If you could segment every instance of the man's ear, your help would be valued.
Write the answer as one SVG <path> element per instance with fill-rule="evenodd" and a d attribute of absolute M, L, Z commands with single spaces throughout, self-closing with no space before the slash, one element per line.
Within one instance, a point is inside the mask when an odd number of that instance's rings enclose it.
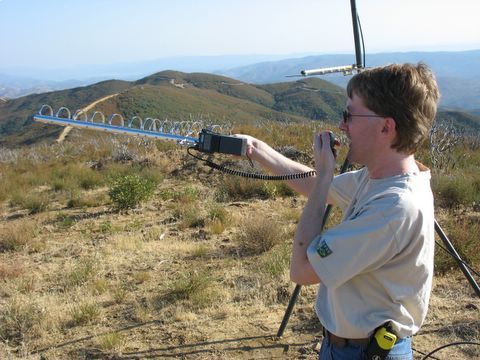
<path fill-rule="evenodd" d="M 394 119 L 390 117 L 386 117 L 385 119 L 384 117 L 384 122 L 382 130 L 382 133 L 395 133 L 396 127 L 396 123 Z"/>

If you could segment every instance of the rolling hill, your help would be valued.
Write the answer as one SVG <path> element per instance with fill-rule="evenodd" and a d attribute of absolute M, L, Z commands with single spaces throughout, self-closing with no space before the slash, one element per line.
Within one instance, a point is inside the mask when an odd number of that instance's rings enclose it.
<path fill-rule="evenodd" d="M 318 79 L 310 79 L 297 82 L 267 86 L 256 86 L 218 75 L 195 73 L 190 74 L 173 71 L 163 71 L 133 82 L 113 80 L 83 87 L 27 96 L 0 103 L 0 146 L 16 146 L 34 143 L 56 137 L 61 130 L 56 126 L 34 123 L 32 117 L 43 104 L 49 104 L 55 110 L 64 105 L 73 112 L 109 95 L 115 95 L 97 104 L 94 108 L 107 114 L 119 113 L 126 119 L 133 116 L 178 119 L 205 118 L 211 123 L 227 122 L 234 123 L 253 123 L 267 120 L 280 121 L 303 121 L 311 119 L 329 120 L 321 114 L 330 114 L 344 107 L 345 97 L 339 87 Z M 323 106 L 325 110 L 318 110 Z"/>
<path fill-rule="evenodd" d="M 40 124 L 33 124 L 33 114 L 37 112 L 43 104 L 48 104 L 55 109 L 65 106 L 71 109 L 75 109 L 83 107 L 99 98 L 115 93 L 120 92 L 131 86 L 130 83 L 123 81 L 111 80 L 84 87 L 39 94 L 30 95 L 23 97 L 0 102 L 0 145 L 6 146 L 13 145 L 30 144 L 39 141 L 44 138 L 50 138 L 55 136 L 61 131 L 58 127 Z"/>
<path fill-rule="evenodd" d="M 120 114 L 126 119 L 136 116 L 178 120 L 201 119 L 207 124 L 236 123 L 243 123 L 257 124 L 266 121 L 325 121 L 336 125 L 345 105 L 346 97 L 343 88 L 318 78 L 303 78 L 296 81 L 259 85 L 246 83 L 224 76 L 202 73 L 186 73 L 170 70 L 156 73 L 135 81 L 110 80 L 87 86 L 64 90 L 32 95 L 0 102 L 0 146 L 11 147 L 26 145 L 56 138 L 63 129 L 57 126 L 34 123 L 32 117 L 43 104 L 49 104 L 55 111 L 64 105 L 73 112 L 78 109 L 88 107 L 90 111 L 102 111 L 105 115 Z M 462 130 L 478 132 L 480 125 L 480 117 L 455 110 L 439 112 L 438 119 L 458 125 Z"/>

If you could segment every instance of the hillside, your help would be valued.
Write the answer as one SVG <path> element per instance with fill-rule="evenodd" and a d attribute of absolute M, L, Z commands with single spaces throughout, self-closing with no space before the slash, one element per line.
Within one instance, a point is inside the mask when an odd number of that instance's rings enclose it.
<path fill-rule="evenodd" d="M 345 91 L 340 87 L 320 78 L 303 78 L 295 81 L 261 85 L 250 84 L 223 76 L 203 73 L 184 73 L 176 71 L 163 71 L 133 82 L 116 80 L 103 81 L 93 85 L 64 90 L 32 95 L 0 102 L 0 146 L 13 147 L 40 142 L 58 137 L 62 129 L 56 126 L 34 123 L 32 117 L 43 104 L 49 104 L 56 111 L 64 105 L 73 112 L 78 109 L 88 107 L 90 114 L 94 111 L 102 111 L 105 115 L 120 114 L 126 119 L 136 116 L 178 120 L 201 119 L 208 125 L 225 123 L 234 124 L 260 124 L 266 121 L 293 122 L 316 120 L 328 122 L 336 126 L 346 101 Z M 463 131 L 477 133 L 480 128 L 480 116 L 450 109 L 438 113 L 438 119 L 453 124 Z"/>
<path fill-rule="evenodd" d="M 269 93 L 256 86 L 241 82 L 227 77 L 203 73 L 194 73 L 188 74 L 176 71 L 163 71 L 136 81 L 135 84 L 163 85 L 167 83 L 172 83 L 172 79 L 179 86 L 191 86 L 216 91 L 220 93 L 261 104 L 270 107 L 274 104 L 273 96 Z"/>
<path fill-rule="evenodd" d="M 84 107 L 102 97 L 115 93 L 121 92 L 132 85 L 128 82 L 115 80 L 111 80 L 84 87 L 80 87 L 71 89 L 31 95 L 15 99 L 12 99 L 5 102 L 0 102 L 0 145 L 6 146 L 11 145 L 30 144 L 45 138 L 50 138 L 55 136 L 62 130 L 57 127 L 40 124 L 33 124 L 32 115 L 37 112 L 43 104 L 48 104 L 55 109 L 65 106 L 71 109 L 76 109 Z"/>
<path fill-rule="evenodd" d="M 294 84 L 285 82 L 281 83 L 264 85 L 259 87 L 267 91 L 273 95 L 275 100 L 274 109 L 291 113 L 299 114 L 308 118 L 316 120 L 324 120 L 335 123 L 338 121 L 339 115 L 345 107 L 346 96 L 344 91 L 337 86 L 324 80 L 313 78 L 297 80 Z"/>
<path fill-rule="evenodd" d="M 50 104 L 55 111 L 61 106 L 65 106 L 73 112 L 109 95 L 119 94 L 97 104 L 96 109 L 107 115 L 117 113 L 127 118 L 134 116 L 179 119 L 201 118 L 210 123 L 256 123 L 273 120 L 283 122 L 287 121 L 326 120 L 336 111 L 344 107 L 345 97 L 341 93 L 341 89 L 336 86 L 317 79 L 267 86 L 257 86 L 240 82 L 230 78 L 211 74 L 195 73 L 190 74 L 172 71 L 163 71 L 133 82 L 121 81 L 107 81 L 89 86 L 66 90 L 27 96 L 2 103 L 0 118 L 0 146 L 15 146 L 37 142 L 57 136 L 61 130 L 54 126 L 33 123 L 32 115 L 38 111 L 43 104 Z"/>

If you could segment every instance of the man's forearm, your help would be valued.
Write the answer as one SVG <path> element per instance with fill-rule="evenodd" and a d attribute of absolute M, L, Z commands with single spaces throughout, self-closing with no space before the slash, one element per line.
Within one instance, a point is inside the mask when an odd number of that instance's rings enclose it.
<path fill-rule="evenodd" d="M 307 250 L 310 244 L 315 237 L 320 234 L 322 221 L 325 214 L 325 210 L 326 206 L 328 189 L 331 182 L 331 178 L 320 176 L 316 181 L 300 218 L 294 240 L 290 272 L 290 276 L 292 281 L 298 284 L 305 285 L 319 283 L 321 280 L 315 272 L 308 259 L 307 254 Z"/>
<path fill-rule="evenodd" d="M 308 172 L 313 170 L 313 169 L 303 164 L 294 161 L 286 157 L 272 148 L 264 142 L 256 139 L 251 143 L 254 149 L 252 153 L 252 160 L 256 161 L 265 169 L 271 173 L 277 175 Z M 315 183 L 315 176 L 296 180 L 291 180 L 287 181 L 289 186 L 300 194 L 307 196 L 309 195 Z"/>

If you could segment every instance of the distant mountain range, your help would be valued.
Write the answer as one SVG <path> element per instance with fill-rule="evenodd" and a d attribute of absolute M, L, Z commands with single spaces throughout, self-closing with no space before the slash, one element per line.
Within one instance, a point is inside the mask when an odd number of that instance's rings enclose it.
<path fill-rule="evenodd" d="M 131 62 L 108 64 L 95 64 L 45 69 L 20 67 L 16 68 L 0 68 L 0 97 L 14 98 L 31 94 L 65 89 L 92 84 L 105 80 L 116 79 L 133 81 L 159 71 L 173 69 L 184 72 L 206 72 L 210 73 L 219 72 L 227 69 L 265 61 L 273 61 L 295 56 L 293 55 L 225 55 L 223 56 L 190 56 L 163 58 L 155 60 L 136 62 Z"/>
<path fill-rule="evenodd" d="M 149 117 L 178 121 L 194 119 L 203 120 L 208 124 L 220 124 L 224 123 L 261 125 L 267 121 L 294 122 L 311 121 L 324 121 L 336 126 L 346 101 L 345 91 L 341 87 L 319 78 L 302 78 L 294 81 L 266 84 L 251 84 L 228 77 L 204 73 L 186 73 L 174 71 L 162 71 L 135 81 L 109 80 L 82 87 L 39 94 L 34 94 L 14 99 L 0 101 L 0 146 L 12 147 L 31 144 L 53 139 L 63 130 L 57 126 L 37 123 L 33 122 L 33 114 L 37 113 L 43 104 L 49 104 L 56 112 L 62 105 L 73 111 L 88 107 L 90 112 L 101 111 L 106 115 L 119 114 L 128 119 L 137 116 L 144 118 Z M 460 129 L 477 133 L 480 128 L 480 117 L 458 111 L 439 112 L 438 120 L 452 122 Z"/>
<path fill-rule="evenodd" d="M 0 97 L 14 98 L 30 94 L 67 89 L 96 83 L 103 80 L 116 79 L 132 81 L 163 70 L 175 69 L 176 71 L 213 73 L 253 84 L 267 84 L 299 80 L 295 78 L 286 76 L 299 75 L 301 70 L 351 64 L 355 62 L 354 54 L 335 54 L 331 55 L 290 56 L 284 55 L 255 55 L 209 56 L 167 58 L 149 61 L 103 65 L 86 65 L 60 69 L 41 70 L 37 69 L 10 69 L 9 75 L 5 75 L 5 69 L 0 69 Z M 480 50 L 455 52 L 408 52 L 367 54 L 366 66 L 377 66 L 397 62 L 417 62 L 422 61 L 429 65 L 435 72 L 442 92 L 441 107 L 454 110 L 466 111 L 480 116 Z M 337 75 L 322 76 L 321 79 L 332 82 L 344 88 L 349 78 L 349 76 Z"/>
<path fill-rule="evenodd" d="M 369 54 L 366 59 L 366 66 L 369 67 L 385 65 L 391 63 L 412 63 L 423 62 L 430 66 L 436 75 L 442 95 L 440 106 L 444 108 L 457 109 L 470 112 L 474 114 L 480 114 L 480 50 L 457 52 L 417 52 Z M 349 65 L 356 62 L 353 55 L 321 55 L 292 59 L 287 59 L 279 61 L 271 61 L 234 68 L 227 71 L 221 71 L 219 74 L 254 84 L 272 83 L 295 79 L 287 76 L 300 75 L 300 70 L 345 65 Z M 350 77 L 337 74 L 332 74 L 321 77 L 344 88 Z"/>
<path fill-rule="evenodd" d="M 37 94 L 52 91 L 59 90 L 88 85 L 103 80 L 100 78 L 91 78 L 83 80 L 65 80 L 61 81 L 43 80 L 22 76 L 15 76 L 3 74 L 0 73 L 0 98 L 15 98 L 32 94 Z"/>

